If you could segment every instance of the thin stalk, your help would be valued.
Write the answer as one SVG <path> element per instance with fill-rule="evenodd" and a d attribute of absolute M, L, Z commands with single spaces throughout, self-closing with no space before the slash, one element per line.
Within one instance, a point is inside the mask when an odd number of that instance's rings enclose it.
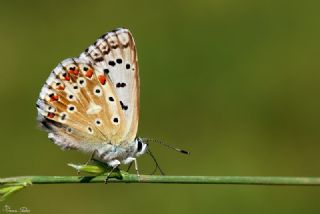
<path fill-rule="evenodd" d="M 109 178 L 108 183 L 144 183 L 179 184 L 226 184 L 249 185 L 279 185 L 302 186 L 320 186 L 320 177 L 273 177 L 251 176 L 169 176 L 147 175 L 140 175 L 140 179 L 137 175 L 124 173 L 119 177 L 119 175 L 114 175 L 119 178 Z M 22 183 L 26 181 L 33 184 L 65 184 L 104 183 L 106 176 L 25 176 L 19 177 L 0 178 L 0 185 L 13 185 L 18 183 Z"/>

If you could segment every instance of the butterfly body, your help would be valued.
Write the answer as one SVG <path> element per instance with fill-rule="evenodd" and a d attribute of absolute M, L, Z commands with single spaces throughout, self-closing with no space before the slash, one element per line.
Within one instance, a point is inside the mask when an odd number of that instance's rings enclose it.
<path fill-rule="evenodd" d="M 39 98 L 37 102 L 38 116 L 38 120 L 41 126 L 49 133 L 48 136 L 52 141 L 63 149 L 73 149 L 90 153 L 94 153 L 94 157 L 114 167 L 132 162 L 137 157 L 145 152 L 147 146 L 140 138 L 136 137 L 138 127 L 139 111 L 139 78 L 136 49 L 132 34 L 126 29 L 120 28 L 106 34 L 100 38 L 83 53 L 77 58 L 70 58 L 62 61 L 52 72 L 41 90 Z"/>

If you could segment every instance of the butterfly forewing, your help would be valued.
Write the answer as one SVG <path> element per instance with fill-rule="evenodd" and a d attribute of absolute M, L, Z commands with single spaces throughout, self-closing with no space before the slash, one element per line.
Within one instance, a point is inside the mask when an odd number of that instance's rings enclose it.
<path fill-rule="evenodd" d="M 136 52 L 133 39 L 129 31 L 125 29 L 119 29 L 113 32 L 105 34 L 92 45 L 78 58 L 67 59 L 61 62 L 52 72 L 42 89 L 37 103 L 38 113 L 38 120 L 49 133 L 49 137 L 57 144 L 64 148 L 71 148 L 78 149 L 86 145 L 103 143 L 120 144 L 124 144 L 132 142 L 136 135 L 138 123 L 139 99 L 139 78 Z"/>
<path fill-rule="evenodd" d="M 107 75 L 112 83 L 119 100 L 120 108 L 122 110 L 124 119 L 120 117 L 120 122 L 123 127 L 117 135 L 122 137 L 119 139 L 119 143 L 131 142 L 136 136 L 138 126 L 139 112 L 139 79 L 137 59 L 135 44 L 131 33 L 126 29 L 119 29 L 112 32 L 107 33 L 100 38 L 83 53 L 80 55 L 80 59 L 85 60 L 93 64 L 93 67 Z"/>

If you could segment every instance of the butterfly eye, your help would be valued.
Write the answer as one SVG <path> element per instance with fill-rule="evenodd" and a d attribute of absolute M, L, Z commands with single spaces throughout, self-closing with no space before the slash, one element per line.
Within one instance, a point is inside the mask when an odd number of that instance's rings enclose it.
<path fill-rule="evenodd" d="M 86 85 L 86 80 L 82 77 L 81 77 L 77 79 L 77 81 L 80 87 L 85 87 Z"/>
<path fill-rule="evenodd" d="M 102 91 L 101 87 L 97 86 L 96 86 L 93 91 L 94 93 L 94 95 L 99 96 L 101 96 L 102 95 Z"/>
<path fill-rule="evenodd" d="M 142 148 L 142 142 L 139 140 L 138 139 L 137 146 L 137 151 L 140 152 L 141 152 Z"/>
<path fill-rule="evenodd" d="M 75 106 L 70 104 L 70 105 L 67 106 L 67 110 L 71 113 L 75 112 L 76 111 L 76 107 Z"/>

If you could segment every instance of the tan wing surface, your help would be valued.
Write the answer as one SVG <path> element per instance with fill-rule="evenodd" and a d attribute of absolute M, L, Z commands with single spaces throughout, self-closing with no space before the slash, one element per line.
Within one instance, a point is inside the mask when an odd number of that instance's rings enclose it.
<path fill-rule="evenodd" d="M 49 133 L 49 137 L 57 144 L 63 148 L 81 149 L 88 150 L 85 146 L 90 147 L 90 144 L 108 143 L 115 144 L 125 144 L 133 141 L 136 136 L 138 126 L 139 112 L 139 79 L 137 57 L 135 46 L 131 33 L 125 29 L 118 29 L 104 35 L 99 39 L 77 58 L 67 59 L 60 63 L 52 72 L 42 89 L 37 104 L 39 122 Z"/>
<path fill-rule="evenodd" d="M 79 56 L 81 60 L 85 60 L 89 63 L 92 63 L 93 67 L 101 72 L 104 72 L 109 78 L 119 99 L 120 105 L 125 118 L 121 118 L 125 128 L 120 130 L 117 133 L 119 140 L 117 143 L 125 143 L 132 142 L 136 136 L 138 127 L 139 113 L 139 78 L 136 48 L 133 38 L 129 30 L 120 28 L 104 35 L 100 38 L 83 53 Z"/>

